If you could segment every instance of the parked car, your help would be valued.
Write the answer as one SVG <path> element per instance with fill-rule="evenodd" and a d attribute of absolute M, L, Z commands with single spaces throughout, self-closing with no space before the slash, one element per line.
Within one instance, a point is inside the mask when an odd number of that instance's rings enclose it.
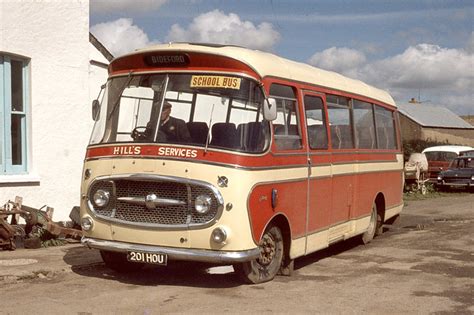
<path fill-rule="evenodd" d="M 474 149 L 472 150 L 464 151 L 460 152 L 459 156 L 463 156 L 468 155 L 474 156 Z"/>
<path fill-rule="evenodd" d="M 465 187 L 474 190 L 474 155 L 464 155 L 454 159 L 451 163 L 448 169 L 439 173 L 437 179 L 437 186 L 441 188 L 448 187 Z"/>
<path fill-rule="evenodd" d="M 443 145 L 445 146 L 435 146 L 426 148 L 421 152 L 425 154 L 428 161 L 428 177 L 430 181 L 436 183 L 439 172 L 444 170 L 448 168 L 452 160 L 457 157 L 463 152 L 467 152 L 473 150 L 474 148 L 467 146 Z"/>

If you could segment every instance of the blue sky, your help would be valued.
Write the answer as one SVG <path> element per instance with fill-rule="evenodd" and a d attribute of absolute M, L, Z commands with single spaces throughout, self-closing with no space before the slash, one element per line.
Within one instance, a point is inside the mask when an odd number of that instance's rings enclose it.
<path fill-rule="evenodd" d="M 90 21 L 91 31 L 116 56 L 144 46 L 171 41 L 215 42 L 240 45 L 272 52 L 284 57 L 338 72 L 388 90 L 398 102 L 405 102 L 414 97 L 429 104 L 446 106 L 458 114 L 474 114 L 474 1 L 390 1 L 386 0 L 344 1 L 335 0 L 321 1 L 236 0 L 232 1 L 218 0 L 117 0 L 113 1 L 91 0 Z"/>

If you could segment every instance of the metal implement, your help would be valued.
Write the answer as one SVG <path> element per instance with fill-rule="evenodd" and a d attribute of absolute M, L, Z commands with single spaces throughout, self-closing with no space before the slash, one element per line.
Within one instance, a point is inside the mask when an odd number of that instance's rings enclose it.
<path fill-rule="evenodd" d="M 32 230 L 34 226 L 39 226 L 54 236 L 59 237 L 68 237 L 73 239 L 80 240 L 82 236 L 82 231 L 78 229 L 66 227 L 52 221 L 52 216 L 54 209 L 50 207 L 46 207 L 46 211 L 23 205 L 21 197 L 16 197 L 14 202 L 8 201 L 0 210 L 0 248 L 10 250 L 14 250 L 16 247 L 15 238 L 25 238 Z M 26 224 L 24 229 L 18 222 L 20 217 L 23 218 Z M 8 222 L 8 217 L 11 216 L 10 224 Z"/>

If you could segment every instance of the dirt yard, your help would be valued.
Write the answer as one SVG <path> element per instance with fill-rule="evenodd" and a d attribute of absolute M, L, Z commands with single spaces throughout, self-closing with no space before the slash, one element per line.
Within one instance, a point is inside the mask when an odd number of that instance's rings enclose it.
<path fill-rule="evenodd" d="M 447 197 L 424 200 L 408 201 L 399 223 L 364 247 L 355 241 L 348 241 L 334 245 L 328 249 L 297 260 L 295 264 L 295 274 L 291 277 L 277 277 L 274 281 L 259 285 L 242 285 L 230 266 L 212 267 L 208 265 L 187 263 L 171 263 L 167 268 L 149 267 L 140 272 L 126 275 L 117 274 L 105 267 L 96 251 L 86 249 L 78 244 L 38 250 L 18 250 L 14 252 L 0 252 L 0 279 L 1 293 L 0 314 L 24 314 L 28 313 L 57 314 L 113 314 L 210 313 L 255 313 L 384 314 L 474 314 L 474 194 L 455 194 Z"/>

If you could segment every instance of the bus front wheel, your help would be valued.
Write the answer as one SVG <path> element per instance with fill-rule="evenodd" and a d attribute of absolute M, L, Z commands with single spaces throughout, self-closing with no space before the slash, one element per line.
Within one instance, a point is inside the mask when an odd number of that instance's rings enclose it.
<path fill-rule="evenodd" d="M 263 236 L 259 244 L 260 252 L 260 256 L 254 260 L 234 265 L 234 269 L 241 279 L 247 283 L 256 284 L 266 282 L 272 280 L 279 271 L 282 264 L 284 252 L 284 244 L 282 234 L 280 228 L 274 225 L 268 227 Z"/>

